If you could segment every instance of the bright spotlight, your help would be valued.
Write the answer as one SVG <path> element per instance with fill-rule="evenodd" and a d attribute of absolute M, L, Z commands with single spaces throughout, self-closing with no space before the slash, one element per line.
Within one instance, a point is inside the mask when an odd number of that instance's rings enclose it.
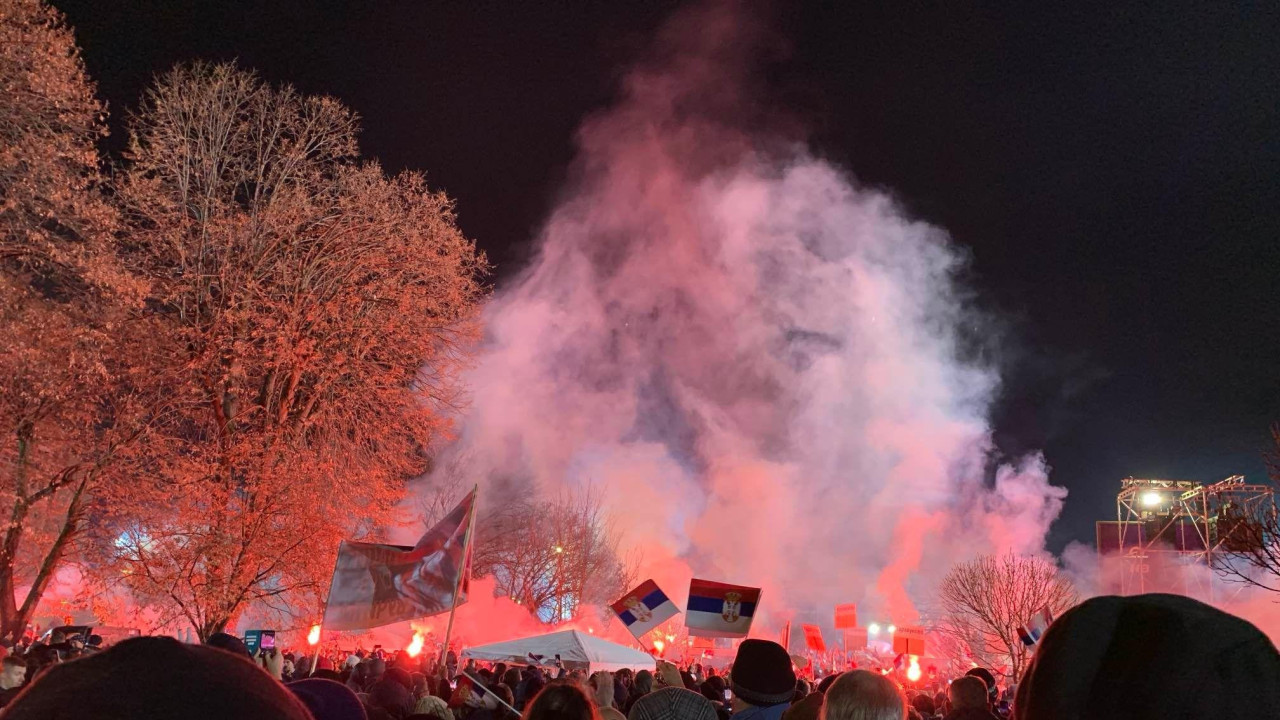
<path fill-rule="evenodd" d="M 868 633 L 871 635 L 877 635 L 880 631 L 880 627 L 877 623 L 873 623 L 868 626 Z"/>
<path fill-rule="evenodd" d="M 887 628 L 887 632 L 891 634 L 895 633 L 896 631 L 896 626 L 894 625 L 889 625 Z"/>
<path fill-rule="evenodd" d="M 1158 492 L 1151 491 L 1142 495 L 1142 504 L 1147 507 L 1154 507 L 1160 505 L 1164 497 Z"/>

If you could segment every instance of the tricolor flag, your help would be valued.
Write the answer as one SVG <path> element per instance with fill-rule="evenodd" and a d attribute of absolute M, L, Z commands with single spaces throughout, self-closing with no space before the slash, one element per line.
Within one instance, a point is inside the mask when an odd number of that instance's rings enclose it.
<path fill-rule="evenodd" d="M 638 640 L 671 617 L 679 613 L 678 609 L 653 580 L 647 580 L 615 602 L 611 606 L 614 612 L 633 635 Z"/>
<path fill-rule="evenodd" d="M 1035 615 L 1027 625 L 1019 626 L 1017 630 L 1019 637 L 1025 645 L 1030 646 L 1036 644 L 1046 631 L 1054 619 L 1051 610 L 1046 606 L 1040 612 Z"/>
<path fill-rule="evenodd" d="M 322 625 L 327 630 L 360 630 L 447 612 L 466 601 L 471 555 L 470 541 L 477 493 L 473 490 L 452 512 L 428 531 L 414 547 L 342 541 L 340 547 Z"/>
<path fill-rule="evenodd" d="M 1031 646 L 1035 644 L 1036 640 L 1031 635 L 1026 626 L 1018 626 L 1017 631 L 1018 635 L 1023 644 L 1027 646 Z"/>
<path fill-rule="evenodd" d="M 686 612 L 686 624 L 690 635 L 697 636 L 732 638 L 747 636 L 761 593 L 761 589 L 696 579 L 691 581 Z"/>

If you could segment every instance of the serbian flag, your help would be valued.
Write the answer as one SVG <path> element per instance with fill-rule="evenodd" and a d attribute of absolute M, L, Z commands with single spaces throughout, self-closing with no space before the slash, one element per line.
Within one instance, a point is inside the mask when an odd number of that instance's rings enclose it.
<path fill-rule="evenodd" d="M 746 637 L 760 599 L 761 589 L 696 579 L 691 581 L 686 612 L 686 625 L 691 636 L 734 638 Z"/>
<path fill-rule="evenodd" d="M 1036 640 L 1031 635 L 1029 629 L 1025 626 L 1018 626 L 1017 631 L 1019 637 L 1023 644 L 1027 646 L 1031 646 L 1035 644 Z"/>
<path fill-rule="evenodd" d="M 327 630 L 360 630 L 440 614 L 466 602 L 471 556 L 471 540 L 476 494 L 474 489 L 453 511 L 428 531 L 414 547 L 343 541 L 340 545 L 322 626 Z"/>
<path fill-rule="evenodd" d="M 679 612 L 676 606 L 651 579 L 642 583 L 610 606 L 637 640 Z"/>
<path fill-rule="evenodd" d="M 1019 637 L 1025 645 L 1030 646 L 1035 645 L 1047 630 L 1054 618 L 1050 610 L 1047 606 L 1035 615 L 1027 625 L 1019 626 L 1017 630 Z"/>

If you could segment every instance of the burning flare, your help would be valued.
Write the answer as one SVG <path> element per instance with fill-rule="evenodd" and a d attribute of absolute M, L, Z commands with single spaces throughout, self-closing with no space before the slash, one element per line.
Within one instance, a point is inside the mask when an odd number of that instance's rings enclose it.
<path fill-rule="evenodd" d="M 916 655 L 910 657 L 909 665 L 906 671 L 906 677 L 911 682 L 916 682 L 922 677 L 922 672 Z"/>
<path fill-rule="evenodd" d="M 317 624 L 312 626 L 307 636 L 307 641 L 308 645 L 313 646 L 317 644 L 320 640 L 321 626 Z"/>
<path fill-rule="evenodd" d="M 415 632 L 411 641 L 406 649 L 407 652 L 410 657 L 417 657 L 423 649 L 425 640 L 421 632 Z"/>

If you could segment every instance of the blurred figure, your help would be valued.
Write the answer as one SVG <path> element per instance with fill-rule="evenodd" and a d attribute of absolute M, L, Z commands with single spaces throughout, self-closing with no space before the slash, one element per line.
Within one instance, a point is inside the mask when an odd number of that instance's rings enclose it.
<path fill-rule="evenodd" d="M 979 676 L 967 675 L 953 681 L 948 690 L 948 694 L 952 711 L 946 715 L 946 720 L 995 720 L 995 716 L 990 711 L 990 697 L 986 683 Z"/>
<path fill-rule="evenodd" d="M 833 682 L 825 694 L 820 716 L 821 720 L 904 720 L 907 716 L 906 700 L 895 684 L 883 675 L 863 670 L 854 670 L 842 674 Z"/>
<path fill-rule="evenodd" d="M 590 676 L 589 685 L 592 691 L 594 701 L 603 720 L 624 720 L 625 716 L 616 708 L 614 695 L 615 689 L 614 677 L 612 673 L 606 672 L 596 672 Z"/>
<path fill-rule="evenodd" d="M 565 682 L 556 682 L 545 687 L 530 703 L 523 716 L 523 720 L 602 720 L 595 706 L 582 688 L 576 684 Z"/>
<path fill-rule="evenodd" d="M 364 720 L 367 716 L 363 705 L 353 692 L 343 685 L 333 680 L 310 678 L 287 683 L 286 688 L 299 698 L 312 714 L 315 720 Z"/>
<path fill-rule="evenodd" d="M 654 676 L 649 670 L 641 670 L 635 674 L 630 697 L 624 710 L 629 717 L 631 709 L 640 698 L 652 692 L 654 683 Z"/>
<path fill-rule="evenodd" d="M 301 701 L 254 664 L 226 652 L 203 646 L 186 645 L 167 637 L 145 637 L 126 640 L 105 651 L 50 668 L 40 676 L 5 709 L 4 720 L 46 720 L 56 718 L 82 718 L 86 720 L 121 720 L 125 718 L 182 718 L 190 720 L 237 718 L 244 720 L 314 720 L 312 715 Z"/>
<path fill-rule="evenodd" d="M 635 704 L 628 716 L 629 720 L 717 720 L 718 717 L 710 701 L 698 694 L 683 688 L 669 687 L 658 690 L 639 699 Z"/>
<path fill-rule="evenodd" d="M 1018 686 L 1013 711 L 1017 720 L 1062 720 L 1078 718 L 1152 720 L 1203 718 L 1234 719 L 1276 717 L 1280 707 L 1280 654 L 1268 638 L 1251 623 L 1184 596 L 1150 594 L 1128 597 L 1106 596 L 1089 599 L 1064 614 L 1048 628 Z"/>
<path fill-rule="evenodd" d="M 20 692 L 25 682 L 27 670 L 26 662 L 23 658 L 13 655 L 7 655 L 0 663 L 0 707 L 7 706 L 12 699 Z"/>

